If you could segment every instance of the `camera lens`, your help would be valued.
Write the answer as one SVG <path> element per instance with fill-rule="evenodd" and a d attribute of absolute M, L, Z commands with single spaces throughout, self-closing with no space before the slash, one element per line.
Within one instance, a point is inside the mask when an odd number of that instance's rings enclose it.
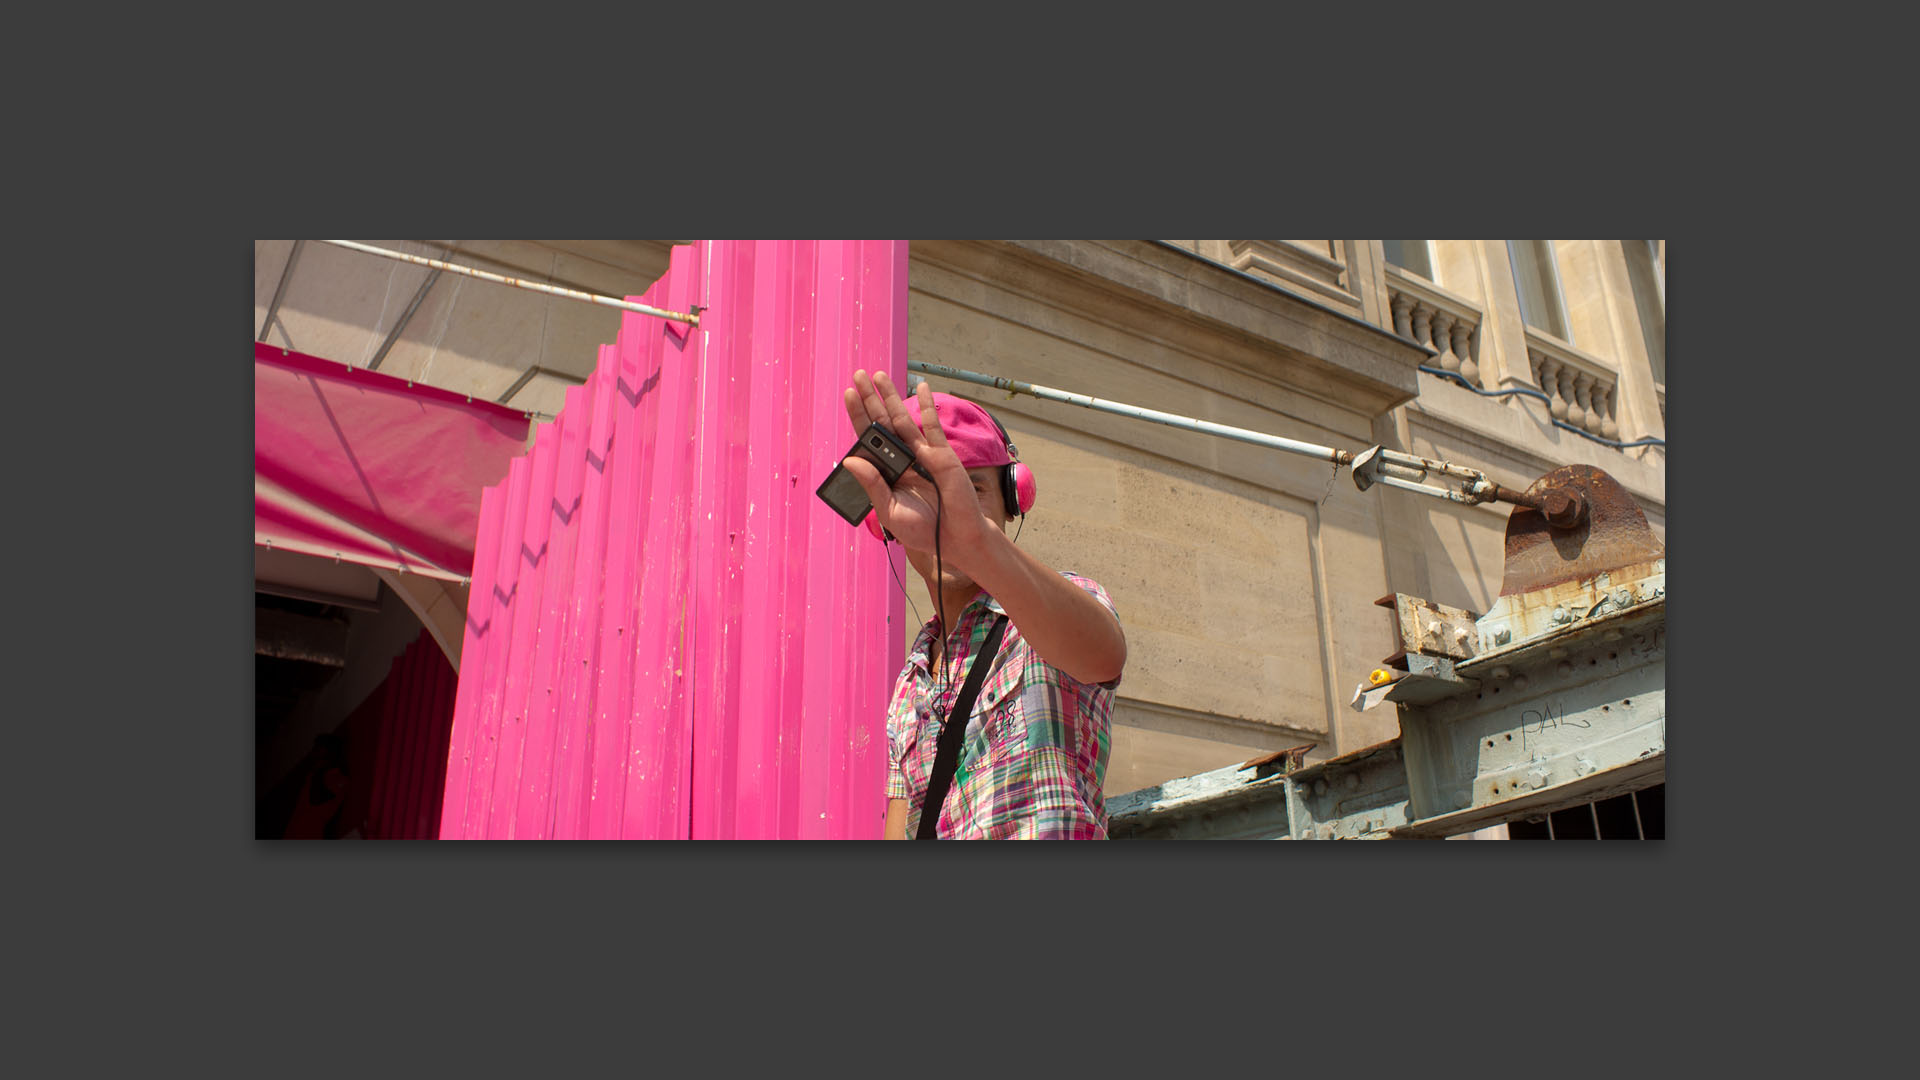
<path fill-rule="evenodd" d="M 882 440 L 877 435 L 870 440 L 870 445 L 877 449 L 882 448 L 883 444 Z"/>

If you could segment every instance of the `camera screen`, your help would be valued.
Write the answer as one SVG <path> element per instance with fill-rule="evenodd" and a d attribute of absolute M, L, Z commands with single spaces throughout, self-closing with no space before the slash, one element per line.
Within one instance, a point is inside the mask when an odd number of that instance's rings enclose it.
<path fill-rule="evenodd" d="M 872 508 L 871 503 L 855 478 L 842 467 L 837 467 L 817 491 L 818 496 L 850 524 L 858 525 Z"/>

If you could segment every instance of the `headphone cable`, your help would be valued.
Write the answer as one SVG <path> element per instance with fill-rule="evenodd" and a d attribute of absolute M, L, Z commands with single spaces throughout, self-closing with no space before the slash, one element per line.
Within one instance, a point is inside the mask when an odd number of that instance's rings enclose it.
<path fill-rule="evenodd" d="M 888 562 L 890 571 L 894 579 L 913 610 L 916 623 L 926 621 L 918 614 L 917 606 L 912 603 L 910 595 L 904 586 L 904 582 L 893 564 L 889 553 Z"/>
<path fill-rule="evenodd" d="M 936 686 L 936 698 L 944 695 L 947 682 L 945 678 L 948 665 L 952 659 L 949 643 L 952 628 L 947 623 L 944 612 L 943 568 L 940 537 L 944 519 L 944 501 L 939 485 L 935 482 L 936 506 L 935 540 L 936 574 L 934 582 L 937 615 L 940 621 L 941 654 Z M 946 722 L 946 718 L 942 717 L 942 727 Z M 921 470 L 923 476 L 927 475 L 925 470 Z"/>
<path fill-rule="evenodd" d="M 910 467 L 930 483 L 936 496 L 935 542 L 936 574 L 931 588 L 939 622 L 938 643 L 940 647 L 940 661 L 936 664 L 935 679 L 935 698 L 942 696 L 951 682 L 945 678 L 947 664 L 952 660 L 951 651 L 947 646 L 951 629 L 947 623 L 944 611 L 944 595 L 940 585 L 943 574 L 940 534 L 944 521 L 944 497 L 937 482 L 917 460 Z M 889 557 L 889 567 L 903 594 L 911 605 L 911 599 Z M 921 618 L 914 606 L 916 621 Z"/>

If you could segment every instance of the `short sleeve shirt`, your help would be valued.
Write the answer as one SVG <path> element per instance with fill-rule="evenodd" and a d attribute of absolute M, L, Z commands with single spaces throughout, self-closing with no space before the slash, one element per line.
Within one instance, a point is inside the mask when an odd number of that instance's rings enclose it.
<path fill-rule="evenodd" d="M 955 775 L 939 819 L 938 836 L 944 839 L 1106 838 L 1107 818 L 1102 790 L 1109 753 L 1111 711 L 1119 678 L 1100 684 L 1081 683 L 1040 659 L 1010 621 L 967 722 Z M 921 807 L 938 746 L 942 720 L 958 696 L 974 657 L 1003 609 L 983 591 L 955 619 L 945 656 L 946 670 L 936 676 L 929 659 L 937 620 L 930 620 L 916 639 L 894 689 L 888 716 L 889 759 L 888 798 L 907 800 L 907 836 L 917 835 Z M 1113 613 L 1115 608 L 1105 589 L 1090 578 L 1063 573 Z"/>

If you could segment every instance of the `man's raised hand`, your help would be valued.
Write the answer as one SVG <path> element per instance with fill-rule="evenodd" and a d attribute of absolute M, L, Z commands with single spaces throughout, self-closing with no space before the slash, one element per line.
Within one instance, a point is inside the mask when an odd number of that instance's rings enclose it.
<path fill-rule="evenodd" d="M 886 427 L 913 453 L 918 470 L 907 472 L 890 490 L 873 464 L 851 455 L 843 463 L 869 497 L 879 521 L 904 547 L 933 551 L 935 523 L 941 523 L 940 544 L 944 554 L 957 553 L 963 557 L 986 525 L 969 478 L 939 425 L 929 385 L 923 382 L 909 407 L 885 372 L 868 373 L 857 369 L 843 397 L 856 436 L 876 421 Z"/>

